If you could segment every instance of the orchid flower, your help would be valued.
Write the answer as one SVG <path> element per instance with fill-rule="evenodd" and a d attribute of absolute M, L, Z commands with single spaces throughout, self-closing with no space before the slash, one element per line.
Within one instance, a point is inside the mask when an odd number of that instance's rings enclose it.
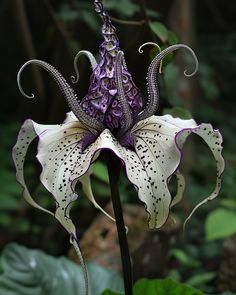
<path fill-rule="evenodd" d="M 97 158 L 101 150 L 110 150 L 120 159 L 129 180 L 134 185 L 140 200 L 144 203 L 148 216 L 150 229 L 160 228 L 166 221 L 171 207 L 181 200 L 184 188 L 184 177 L 179 171 L 183 145 L 190 133 L 196 134 L 204 140 L 212 152 L 216 162 L 217 172 L 215 188 L 211 194 L 197 205 L 191 214 L 202 204 L 215 198 L 219 193 L 221 185 L 221 177 L 224 167 L 224 161 L 222 155 L 222 137 L 219 131 L 213 129 L 212 125 L 206 123 L 198 125 L 193 119 L 187 120 L 175 118 L 170 115 L 155 116 L 159 102 L 159 91 L 157 79 L 161 61 L 170 53 L 181 48 L 188 50 L 194 58 L 196 67 L 193 73 L 183 72 L 187 76 L 191 76 L 196 73 L 198 66 L 198 61 L 192 49 L 185 45 L 179 44 L 171 46 L 158 53 L 152 61 L 148 69 L 147 77 L 149 97 L 146 101 L 131 77 L 124 59 L 124 53 L 121 51 L 115 29 L 107 13 L 103 8 L 101 1 L 94 0 L 96 10 L 103 20 L 102 33 L 104 40 L 99 49 L 99 63 L 89 51 L 83 50 L 76 55 L 74 63 L 76 76 L 72 76 L 72 82 L 77 83 L 79 79 L 79 72 L 77 66 L 78 58 L 82 55 L 86 55 L 91 64 L 92 72 L 90 85 L 86 96 L 80 100 L 61 74 L 52 66 L 42 60 L 30 60 L 21 67 L 17 78 L 20 91 L 25 97 L 34 98 L 33 94 L 29 95 L 25 93 L 21 85 L 21 73 L 27 65 L 34 64 L 43 68 L 54 78 L 61 90 L 71 110 L 62 124 L 56 125 L 41 125 L 30 119 L 26 120 L 20 130 L 16 144 L 13 150 L 13 157 L 16 168 L 18 182 L 23 186 L 25 199 L 33 206 L 55 216 L 69 233 L 73 241 L 77 240 L 75 227 L 70 217 L 70 206 L 78 197 L 75 189 L 76 183 L 80 181 L 85 194 L 92 203 L 106 214 L 96 202 L 91 189 L 90 177 L 93 163 Z M 39 140 L 37 159 L 42 164 L 41 182 L 54 197 L 56 204 L 55 212 L 48 211 L 37 204 L 29 193 L 24 177 L 24 162 L 28 146 L 37 136 Z M 178 189 L 176 196 L 171 196 L 168 186 L 169 181 L 173 176 L 177 177 Z M 140 53 L 143 46 L 151 43 L 146 43 L 140 47 Z"/>

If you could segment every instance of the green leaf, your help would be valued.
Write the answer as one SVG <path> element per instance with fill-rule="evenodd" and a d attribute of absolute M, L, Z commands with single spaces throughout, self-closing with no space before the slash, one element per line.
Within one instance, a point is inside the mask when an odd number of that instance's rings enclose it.
<path fill-rule="evenodd" d="M 18 196 L 21 192 L 21 189 L 17 182 L 16 183 L 15 176 L 15 172 L 6 169 L 4 170 L 0 170 L 0 181 L 1 193 L 14 194 Z"/>
<path fill-rule="evenodd" d="M 79 19 L 83 20 L 93 31 L 97 33 L 97 29 L 100 25 L 100 22 L 99 24 L 98 19 L 94 17 L 94 15 L 93 11 L 85 10 L 80 12 Z"/>
<path fill-rule="evenodd" d="M 195 260 L 186 253 L 183 251 L 179 249 L 172 249 L 170 253 L 173 256 L 182 264 L 188 267 L 192 267 L 195 268 L 200 266 L 200 262 L 196 260 Z"/>
<path fill-rule="evenodd" d="M 118 293 L 111 290 L 106 290 L 101 294 L 104 295 L 124 295 L 124 293 Z"/>
<path fill-rule="evenodd" d="M 185 284 L 180 283 L 176 282 L 169 278 L 163 280 L 159 279 L 154 280 L 142 279 L 135 283 L 133 290 L 133 295 L 181 295 L 205 295 L 200 291 L 195 289 Z M 107 290 L 101 295 L 120 295 L 120 293 L 113 292 L 109 290 Z"/>
<path fill-rule="evenodd" d="M 235 210 L 236 208 L 236 200 L 234 199 L 222 199 L 221 201 L 220 199 L 220 203 L 223 207 L 227 207 L 226 208 Z"/>
<path fill-rule="evenodd" d="M 107 183 L 109 183 L 109 179 L 107 169 L 105 165 L 101 162 L 98 161 L 93 164 L 93 174 L 99 179 Z"/>
<path fill-rule="evenodd" d="M 186 109 L 182 107 L 175 107 L 171 108 L 166 108 L 163 110 L 163 114 L 169 114 L 173 116 L 174 117 L 178 117 L 182 119 L 191 119 L 192 117 L 191 113 Z"/>
<path fill-rule="evenodd" d="M 202 89 L 206 98 L 210 100 L 213 100 L 218 98 L 220 94 L 220 90 L 219 86 L 215 80 L 215 75 L 214 71 L 209 65 L 202 63 L 200 68 L 199 69 L 200 74 L 199 77 L 199 82 Z"/>
<path fill-rule="evenodd" d="M 98 19 L 95 15 L 91 9 L 91 7 L 85 3 L 84 4 L 86 5 L 82 5 L 81 9 L 79 10 L 75 10 L 70 8 L 70 6 L 65 4 L 61 6 L 60 10 L 58 14 L 59 19 L 63 21 L 64 22 L 72 22 L 78 19 L 79 19 L 85 22 L 93 31 L 97 32 L 97 28 L 99 25 Z"/>
<path fill-rule="evenodd" d="M 168 90 L 168 97 L 169 103 L 173 106 L 178 106 L 182 104 L 182 100 L 176 91 L 178 77 L 180 74 L 179 68 L 173 63 L 168 63 L 166 67 L 165 65 L 163 72 L 164 76 L 165 86 Z"/>
<path fill-rule="evenodd" d="M 10 218 L 9 214 L 8 214 L 1 212 L 0 217 L 0 225 L 3 226 L 9 226 L 11 222 L 11 218 Z"/>
<path fill-rule="evenodd" d="M 79 12 L 76 10 L 72 10 L 68 5 L 64 4 L 65 5 L 61 5 L 59 15 L 58 13 L 58 17 L 61 18 L 59 19 L 65 22 L 73 21 L 77 19 L 78 19 L 79 15 Z"/>
<path fill-rule="evenodd" d="M 158 18 L 161 16 L 159 12 L 156 11 L 158 10 L 152 10 L 154 9 L 147 8 L 146 10 L 147 14 L 149 17 Z"/>
<path fill-rule="evenodd" d="M 208 215 L 206 220 L 205 227 L 206 238 L 207 240 L 211 240 L 223 238 L 227 237 L 235 233 L 236 231 L 236 213 L 226 209 L 221 208 L 215 210 Z"/>
<path fill-rule="evenodd" d="M 168 31 L 167 29 L 162 23 L 158 22 L 150 22 L 149 24 L 152 31 L 157 35 L 160 40 L 164 43 L 167 41 L 168 37 Z"/>
<path fill-rule="evenodd" d="M 84 282 L 82 268 L 64 257 L 59 258 L 55 258 L 45 254 L 41 251 L 37 250 L 30 250 L 22 246 L 15 244 L 10 244 L 3 250 L 2 259 L 3 274 L 0 277 L 0 294 L 9 295 L 64 295 L 76 295 L 84 293 Z M 89 290 L 89 295 L 100 295 L 106 288 L 110 288 L 119 291 L 123 290 L 123 282 L 119 275 L 113 271 L 104 269 L 104 268 L 94 263 L 87 263 L 87 267 L 90 281 Z"/>
<path fill-rule="evenodd" d="M 134 14 L 139 12 L 139 6 L 131 1 L 129 0 L 118 0 L 114 1 L 106 1 L 105 6 L 105 7 L 108 11 L 112 11 L 113 10 L 123 17 L 132 17 Z"/>
<path fill-rule="evenodd" d="M 155 295 L 203 295 L 203 293 L 191 287 L 181 283 L 176 282 L 169 278 L 165 278 L 167 279 L 159 280 L 151 280 L 143 279 L 137 282 L 134 286 L 134 295 L 144 295 L 142 294 L 148 295 L 146 294 Z"/>
<path fill-rule="evenodd" d="M 15 210 L 19 208 L 19 198 L 18 200 L 13 196 L 9 194 L 6 194 L 1 192 L 1 197 L 0 208 L 1 212 L 2 210 L 7 211 Z"/>
<path fill-rule="evenodd" d="M 171 45 L 177 44 L 178 40 L 178 38 L 176 34 L 172 31 L 168 31 L 168 43 Z"/>
<path fill-rule="evenodd" d="M 200 273 L 193 276 L 184 283 L 186 283 L 192 286 L 196 287 L 200 287 L 200 286 L 205 284 L 211 281 L 215 278 L 216 274 L 215 272 L 208 272 L 204 273 Z"/>

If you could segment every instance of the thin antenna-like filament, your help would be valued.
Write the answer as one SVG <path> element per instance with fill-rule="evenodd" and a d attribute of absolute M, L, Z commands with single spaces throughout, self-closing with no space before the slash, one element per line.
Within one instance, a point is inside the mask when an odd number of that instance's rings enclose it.
<path fill-rule="evenodd" d="M 30 64 L 34 64 L 39 66 L 46 70 L 54 79 L 60 88 L 65 97 L 66 100 L 71 109 L 75 115 L 90 131 L 96 135 L 99 131 L 100 132 L 105 129 L 105 128 L 102 123 L 93 118 L 86 114 L 80 105 L 80 103 L 76 95 L 63 76 L 51 65 L 43 61 L 34 59 L 35 60 L 30 60 L 23 65 L 20 69 L 17 75 L 17 81 L 19 89 L 23 96 L 27 97 L 28 98 L 34 98 L 34 94 L 29 95 L 25 93 L 21 85 L 21 76 L 22 72 L 26 66 Z"/>
<path fill-rule="evenodd" d="M 165 49 L 158 54 L 152 61 L 149 67 L 147 76 L 148 90 L 149 96 L 147 104 L 145 108 L 139 115 L 137 118 L 136 122 L 147 118 L 153 115 L 156 111 L 158 107 L 159 101 L 159 92 L 157 78 L 157 71 L 160 66 L 160 64 L 164 57 L 168 55 L 170 53 L 181 48 L 185 48 L 186 49 L 190 52 L 193 57 L 195 63 L 195 67 L 193 72 L 189 74 L 188 74 L 186 70 L 184 71 L 184 75 L 187 77 L 191 77 L 197 72 L 199 65 L 198 60 L 194 52 L 189 46 L 182 44 L 176 44 Z M 149 42 L 142 45 L 141 48 L 145 45 L 151 44 Z"/>
<path fill-rule="evenodd" d="M 72 74 L 71 79 L 72 83 L 77 84 L 79 80 L 79 72 L 77 62 L 78 64 L 78 60 L 81 55 L 85 55 L 89 59 L 91 66 L 92 70 L 94 71 L 97 65 L 97 62 L 93 54 L 89 51 L 85 50 L 80 50 L 76 55 L 74 59 L 74 67 L 76 75 L 74 77 Z"/>
<path fill-rule="evenodd" d="M 117 57 L 115 67 L 115 77 L 116 85 L 118 93 L 118 100 L 120 103 L 123 111 L 124 117 L 124 125 L 119 131 L 117 135 L 118 137 L 125 133 L 130 127 L 132 125 L 133 121 L 131 111 L 125 95 L 125 91 L 123 83 L 122 74 L 122 65 L 123 57 L 124 53 L 121 51 L 119 51 L 117 55 Z"/>

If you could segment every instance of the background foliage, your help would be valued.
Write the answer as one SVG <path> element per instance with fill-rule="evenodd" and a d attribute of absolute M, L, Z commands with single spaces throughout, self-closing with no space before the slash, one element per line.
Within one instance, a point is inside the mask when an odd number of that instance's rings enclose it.
<path fill-rule="evenodd" d="M 236 231 L 236 174 L 235 101 L 236 85 L 233 80 L 236 75 L 236 25 L 235 21 L 236 5 L 235 1 L 228 1 L 226 6 L 223 1 L 201 0 L 197 1 L 189 0 L 106 0 L 105 5 L 111 14 L 119 36 L 122 49 L 125 53 L 128 66 L 142 92 L 146 94 L 146 77 L 147 68 L 155 52 L 151 47 L 146 49 L 141 56 L 136 49 L 143 43 L 149 41 L 157 42 L 163 47 L 180 42 L 188 44 L 195 50 L 200 62 L 200 69 L 196 78 L 190 80 L 183 77 L 184 67 L 191 68 L 191 62 L 185 52 L 166 58 L 163 67 L 163 73 L 160 78 L 161 98 L 160 114 L 168 113 L 185 118 L 193 117 L 199 122 L 211 122 L 215 128 L 220 128 L 224 138 L 224 156 L 226 160 L 226 168 L 221 194 L 217 200 L 199 209 L 189 223 L 183 240 L 180 227 L 178 236 L 168 253 L 169 260 L 167 275 L 178 281 L 186 283 L 201 290 L 205 294 L 222 294 L 228 290 L 228 295 L 236 289 L 232 282 L 236 280 L 236 274 L 228 264 L 228 259 L 236 259 L 235 249 L 229 257 L 223 254 L 223 246 Z M 33 67 L 25 71 L 23 79 L 24 89 L 36 92 L 37 100 L 27 100 L 20 96 L 16 83 L 16 74 L 21 65 L 28 59 L 35 58 L 44 60 L 52 64 L 61 71 L 68 80 L 73 72 L 73 58 L 78 50 L 87 49 L 96 54 L 101 41 L 100 28 L 101 22 L 93 9 L 92 0 L 45 0 L 41 1 L 19 0 L 2 0 L 0 4 L 1 58 L 1 74 L 2 89 L 0 129 L 0 251 L 10 242 L 14 241 L 31 248 L 38 248 L 52 255 L 67 255 L 69 246 L 67 234 L 53 219 L 29 207 L 21 198 L 21 190 L 15 179 L 11 153 L 20 126 L 26 118 L 30 117 L 40 123 L 54 123 L 62 121 L 68 108 L 57 87 L 46 74 Z M 187 144 L 184 162 L 184 171 L 188 183 L 184 200 L 175 210 L 176 218 L 182 222 L 196 203 L 210 193 L 214 184 L 215 171 L 214 162 L 203 143 L 195 137 L 195 145 Z M 40 167 L 33 160 L 36 151 L 32 148 L 27 164 L 26 174 L 29 187 L 39 202 L 49 208 L 55 206 L 47 192 L 38 182 Z M 73 214 L 80 227 L 81 237 L 98 213 L 82 196 L 73 208 Z M 106 167 L 99 161 L 95 167 L 94 184 L 93 188 L 100 204 L 105 205 L 109 200 L 109 188 Z M 84 59 L 80 63 L 81 80 L 76 89 L 81 97 L 86 94 L 89 83 L 90 68 Z M 121 183 L 122 198 L 124 203 L 137 203 L 136 194 L 123 176 Z M 229 275 L 222 282 L 225 272 Z"/>

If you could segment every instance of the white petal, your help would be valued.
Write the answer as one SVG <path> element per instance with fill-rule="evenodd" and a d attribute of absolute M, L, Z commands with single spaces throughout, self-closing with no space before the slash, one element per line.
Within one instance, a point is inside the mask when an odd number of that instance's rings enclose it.
<path fill-rule="evenodd" d="M 27 202 L 34 207 L 39 209 L 52 215 L 53 215 L 53 213 L 37 204 L 33 199 L 28 190 L 24 177 L 24 164 L 27 151 L 29 146 L 33 140 L 37 137 L 37 133 L 35 132 L 34 125 L 36 123 L 29 119 L 24 122 L 18 135 L 17 141 L 13 149 L 12 155 L 16 169 L 16 177 L 19 183 L 22 185 L 23 189 L 23 195 Z M 50 126 L 46 126 L 46 125 L 42 128 L 50 128 Z"/>
<path fill-rule="evenodd" d="M 164 125 L 167 129 L 169 127 L 174 130 L 179 131 L 180 129 L 187 128 L 193 128 L 197 126 L 196 122 L 192 119 L 184 120 L 179 118 L 175 118 L 170 115 L 164 115 L 162 116 L 152 116 L 148 118 L 137 123 L 132 129 L 133 133 L 134 132 L 141 129 L 144 130 L 157 131 L 158 129 L 158 124 Z M 163 129 L 162 132 L 163 134 Z"/>
<path fill-rule="evenodd" d="M 91 182 L 90 177 L 92 173 L 92 167 L 90 167 L 88 171 L 83 175 L 79 178 L 80 183 L 81 181 L 83 191 L 87 197 L 93 204 L 93 205 L 103 213 L 110 219 L 115 222 L 115 219 L 106 212 L 103 208 L 99 206 L 94 197 L 91 186 Z"/>
<path fill-rule="evenodd" d="M 224 161 L 221 154 L 222 146 L 221 148 L 222 138 L 218 131 L 214 131 L 210 125 L 204 124 L 197 126 L 194 120 L 184 120 L 167 115 L 158 117 L 154 116 L 139 122 L 133 127 L 132 131 L 135 136 L 135 149 L 138 159 L 134 156 L 126 161 L 132 160 L 132 166 L 128 168 L 127 174 L 131 182 L 134 183 L 138 190 L 139 197 L 146 205 L 147 210 L 150 215 L 149 224 L 150 228 L 158 228 L 164 224 L 169 214 L 169 208 L 178 202 L 182 197 L 184 182 L 183 178 L 180 176 L 177 195 L 172 199 L 168 187 L 168 180 L 178 169 L 181 158 L 181 152 L 182 146 L 189 134 L 193 132 L 199 135 L 207 142 L 213 153 L 217 162 L 218 175 L 217 178 L 217 186 L 212 195 L 199 204 L 200 205 L 208 200 L 218 196 L 220 185 L 220 176 L 224 168 Z"/>
<path fill-rule="evenodd" d="M 194 120 L 182 120 L 178 118 L 174 118 L 169 115 L 166 115 L 161 117 L 153 116 L 136 124 L 132 131 L 136 138 L 135 141 L 135 149 L 145 172 L 146 176 L 139 179 L 137 185 L 139 189 L 139 197 L 146 205 L 150 215 L 149 224 L 150 228 L 159 228 L 164 224 L 169 214 L 169 210 L 172 198 L 168 188 L 168 179 L 177 169 L 179 165 L 181 155 L 180 151 L 175 142 L 175 135 L 184 127 L 188 126 L 195 127 L 196 124 Z"/>
<path fill-rule="evenodd" d="M 74 185 L 70 178 L 76 162 L 80 160 L 81 148 L 80 140 L 87 131 L 83 125 L 78 121 L 73 121 L 60 125 L 54 125 L 54 129 L 47 129 L 42 131 L 41 126 L 36 123 L 34 127 L 39 137 L 38 152 L 37 157 L 43 168 L 42 172 L 40 176 L 41 181 L 48 190 L 54 197 L 57 204 L 57 208 L 55 214 L 55 216 L 69 232 L 75 234 L 75 228 L 69 216 L 70 209 L 72 202 L 76 200 L 77 196 L 74 190 L 75 183 Z"/>
<path fill-rule="evenodd" d="M 194 128 L 189 128 L 181 130 L 176 136 L 176 142 L 180 149 L 181 149 L 186 139 L 189 134 L 194 133 L 200 136 L 207 144 L 212 152 L 216 162 L 217 171 L 216 178 L 216 184 L 214 189 L 212 193 L 206 198 L 197 205 L 192 211 L 187 219 L 186 218 L 185 224 L 190 219 L 192 215 L 199 207 L 207 202 L 212 200 L 216 197 L 217 197 L 220 191 L 221 187 L 221 177 L 224 170 L 225 164 L 224 157 L 223 159 L 222 152 L 222 144 L 223 140 L 219 130 L 214 130 L 211 124 L 202 124 Z"/>
<path fill-rule="evenodd" d="M 97 153 L 102 149 L 109 149 L 113 151 L 116 155 L 122 159 L 123 149 L 108 129 L 105 129 L 95 141 L 91 144 L 82 152 L 80 156 L 80 160 L 76 162 L 74 167 L 73 170 L 73 174 L 70 178 L 75 181 L 75 180 L 83 175 L 89 168 L 91 164 L 97 157 Z"/>
<path fill-rule="evenodd" d="M 72 111 L 66 113 L 66 117 L 63 123 L 65 124 L 66 123 L 75 122 L 79 120 L 77 118 Z"/>
<path fill-rule="evenodd" d="M 172 207 L 181 201 L 183 197 L 183 195 L 185 188 L 185 179 L 183 175 L 177 170 L 175 174 L 176 175 L 177 183 L 177 191 L 176 195 L 172 198 L 171 205 L 170 207 Z"/>

